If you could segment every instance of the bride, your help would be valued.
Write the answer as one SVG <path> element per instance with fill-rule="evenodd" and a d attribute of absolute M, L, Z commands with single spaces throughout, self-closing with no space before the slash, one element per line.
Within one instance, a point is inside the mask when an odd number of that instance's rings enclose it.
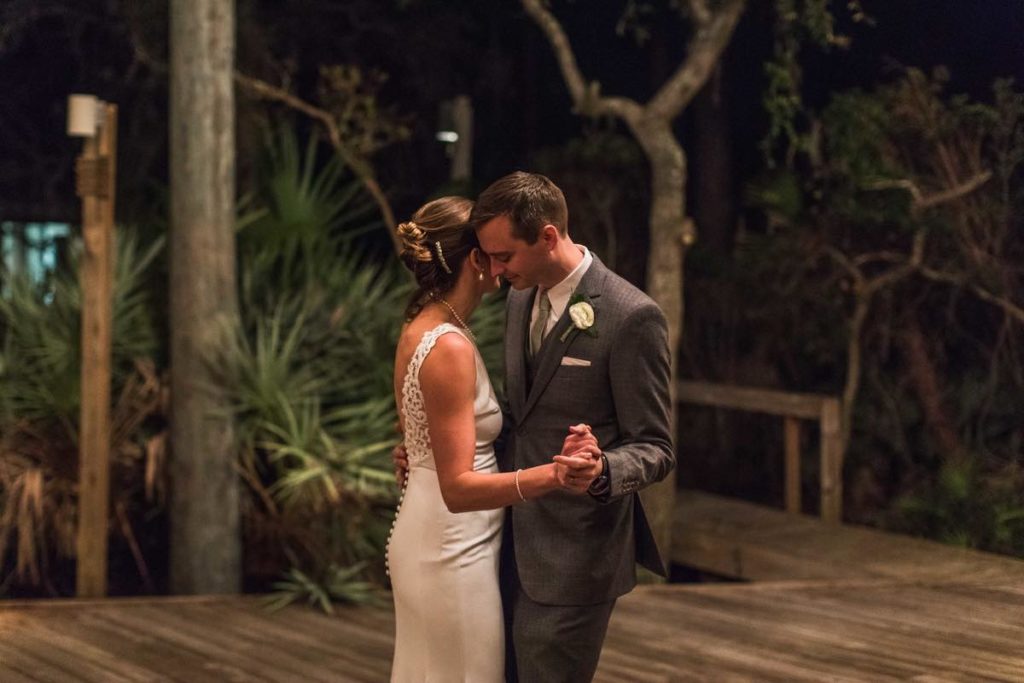
<path fill-rule="evenodd" d="M 396 642 L 391 681 L 504 681 L 504 630 L 498 576 L 503 507 L 519 504 L 556 490 L 576 491 L 563 465 L 553 463 L 509 473 L 499 473 L 493 444 L 502 428 L 502 413 L 467 322 L 484 295 L 499 287 L 467 221 L 474 202 L 460 197 L 444 197 L 425 204 L 409 221 L 398 226 L 403 262 L 413 272 L 418 287 L 410 302 L 396 352 L 394 384 L 409 466 L 387 551 L 387 563 L 392 582 L 396 617 Z M 589 438 L 567 437 L 563 455 L 577 454 L 589 447 Z"/>

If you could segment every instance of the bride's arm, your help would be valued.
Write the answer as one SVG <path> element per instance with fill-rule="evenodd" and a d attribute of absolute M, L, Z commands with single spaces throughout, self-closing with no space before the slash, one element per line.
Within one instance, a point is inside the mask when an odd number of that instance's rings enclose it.
<path fill-rule="evenodd" d="M 516 487 L 516 473 L 483 473 L 473 471 L 476 441 L 474 407 L 476 375 L 475 357 L 471 342 L 460 335 L 446 334 L 440 337 L 421 367 L 419 377 L 432 448 L 442 495 L 446 505 L 451 513 L 500 508 L 539 496 L 562 487 L 558 467 L 554 463 L 521 470 Z"/>

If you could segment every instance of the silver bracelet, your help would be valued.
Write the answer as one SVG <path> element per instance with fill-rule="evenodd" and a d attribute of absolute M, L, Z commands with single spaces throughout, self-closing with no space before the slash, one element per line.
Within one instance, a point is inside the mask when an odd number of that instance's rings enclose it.
<path fill-rule="evenodd" d="M 522 469 L 518 469 L 515 474 L 515 484 L 517 492 L 521 500 L 525 502 L 526 499 L 521 490 L 519 478 L 522 471 Z"/>

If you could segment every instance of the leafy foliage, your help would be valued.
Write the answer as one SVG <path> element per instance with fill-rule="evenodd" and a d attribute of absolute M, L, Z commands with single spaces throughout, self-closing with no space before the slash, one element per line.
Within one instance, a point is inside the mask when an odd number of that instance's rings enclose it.
<path fill-rule="evenodd" d="M 295 568 L 289 571 L 285 579 L 274 584 L 277 591 L 268 597 L 266 604 L 272 610 L 276 611 L 305 597 L 308 604 L 317 606 L 330 615 L 334 613 L 332 601 L 360 604 L 376 604 L 382 602 L 378 594 L 379 590 L 374 584 L 359 580 L 358 576 L 365 566 L 362 562 L 343 569 L 334 565 L 328 566 L 325 577 L 314 580 Z"/>
<path fill-rule="evenodd" d="M 51 568 L 57 562 L 74 557 L 78 486 L 78 427 L 80 404 L 80 336 L 81 298 L 75 257 L 68 272 L 60 271 L 40 286 L 23 274 L 3 273 L 9 292 L 0 299 L 0 537 L 0 562 L 7 571 L 9 550 L 14 554 L 14 571 L 0 582 L 56 595 L 69 589 L 55 584 Z M 143 250 L 129 233 L 119 232 L 114 291 L 113 322 L 114 326 L 111 431 L 111 485 L 114 514 L 121 518 L 117 527 L 128 542 L 138 548 L 130 520 L 135 511 L 152 505 L 163 496 L 164 482 L 163 382 L 151 360 L 157 349 L 151 301 L 143 276 L 164 247 L 160 240 Z M 142 580 L 149 582 L 149 571 L 141 552 L 134 558 Z"/>
<path fill-rule="evenodd" d="M 1016 521 L 1020 498 L 999 484 L 1001 474 L 1020 469 L 1022 432 L 1006 408 L 1024 388 L 1024 364 L 1019 341 L 1024 328 L 1024 285 L 1020 274 L 1021 244 L 1011 236 L 1022 227 L 1021 176 L 1024 95 L 1005 82 L 996 83 L 990 103 L 945 94 L 946 75 L 941 69 L 929 76 L 912 68 L 876 90 L 839 93 L 820 114 L 803 112 L 818 132 L 807 148 L 750 188 L 749 197 L 769 215 L 770 234 L 746 238 L 738 257 L 741 290 L 752 292 L 758 304 L 743 338 L 789 339 L 789 343 L 756 351 L 761 361 L 782 357 L 779 376 L 787 385 L 832 393 L 845 392 L 849 398 L 848 508 L 854 519 L 894 524 L 902 529 L 988 549 L 1024 554 Z"/>
<path fill-rule="evenodd" d="M 763 98 L 763 105 L 769 119 L 769 128 L 761 144 L 768 166 L 772 169 L 776 164 L 776 154 L 781 153 L 790 161 L 796 153 L 809 153 L 814 143 L 814 133 L 807 120 L 802 91 L 801 53 L 806 47 L 822 51 L 849 46 L 849 37 L 835 32 L 836 18 L 831 9 L 831 0 L 775 0 L 775 36 L 773 58 L 764 63 L 767 84 Z M 846 3 L 845 11 L 854 23 L 869 23 L 873 20 L 864 13 L 859 0 L 851 0 Z"/>
<path fill-rule="evenodd" d="M 383 584 L 383 550 L 396 496 L 389 451 L 399 440 L 393 385 L 393 355 L 411 282 L 394 261 L 381 265 L 368 262 L 359 239 L 376 226 L 365 217 L 372 214 L 357 181 L 348 179 L 336 160 L 319 163 L 313 141 L 301 156 L 293 131 L 282 127 L 270 137 L 265 189 L 255 194 L 241 219 L 241 323 L 232 345 L 217 362 L 232 393 L 241 453 L 241 470 L 251 493 L 245 509 L 251 577 L 256 581 L 287 571 L 272 602 L 279 606 L 304 597 L 326 608 L 330 600 L 371 600 L 370 584 Z M 503 324 L 501 309 L 492 304 L 477 316 L 484 354 L 493 362 L 497 361 Z"/>
<path fill-rule="evenodd" d="M 1024 472 L 1018 463 L 987 474 L 973 461 L 943 464 L 935 480 L 897 499 L 889 521 L 894 527 L 963 547 L 980 548 L 1008 554 L 1020 554 L 1024 544 Z"/>

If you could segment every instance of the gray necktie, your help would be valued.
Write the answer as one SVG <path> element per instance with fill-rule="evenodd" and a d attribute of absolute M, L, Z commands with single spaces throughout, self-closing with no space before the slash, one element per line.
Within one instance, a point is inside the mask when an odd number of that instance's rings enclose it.
<path fill-rule="evenodd" d="M 531 356 L 536 356 L 541 346 L 551 309 L 551 303 L 546 291 L 540 294 L 539 308 L 537 317 L 530 331 L 530 346 Z"/>

